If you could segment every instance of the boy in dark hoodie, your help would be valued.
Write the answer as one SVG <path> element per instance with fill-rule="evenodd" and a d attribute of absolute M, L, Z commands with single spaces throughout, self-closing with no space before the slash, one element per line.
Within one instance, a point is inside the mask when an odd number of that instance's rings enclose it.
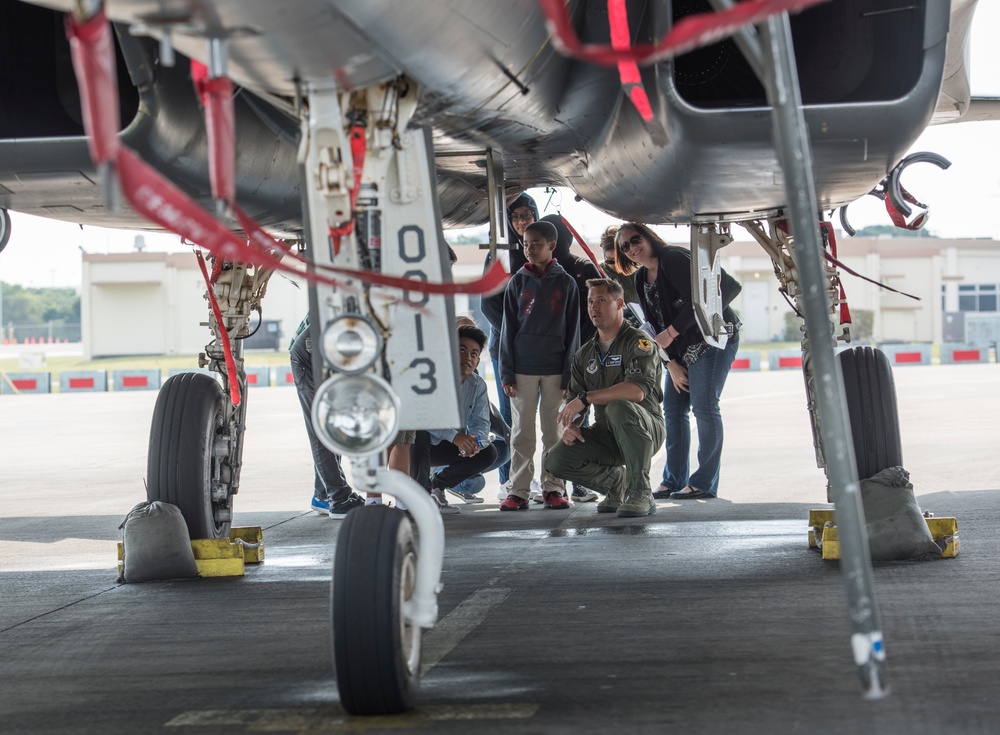
<path fill-rule="evenodd" d="M 539 212 L 536 202 L 530 195 L 522 193 L 511 202 L 507 209 L 509 239 L 510 243 L 508 272 L 515 275 L 526 262 L 522 246 L 524 233 L 527 226 L 539 220 Z M 499 349 L 504 307 L 504 291 L 491 296 L 483 297 L 481 301 L 481 309 L 489 324 L 489 351 L 494 373 L 498 395 L 498 406 L 501 414 L 508 426 L 512 425 L 512 417 L 509 399 L 503 391 L 499 367 Z M 510 487 L 509 479 L 510 461 L 508 460 L 498 468 L 500 483 L 499 501 L 503 501 L 509 493 Z M 484 265 L 484 273 L 493 264 L 488 256 Z M 540 497 L 541 487 L 536 485 Z"/>
<path fill-rule="evenodd" d="M 549 222 L 537 222 L 527 226 L 524 233 L 524 253 L 528 262 L 512 276 L 505 290 L 503 319 L 500 344 L 500 376 L 504 392 L 511 400 L 512 416 L 511 467 L 511 492 L 499 507 L 501 511 L 527 509 L 530 495 L 530 482 L 534 475 L 534 457 L 536 446 L 535 424 L 538 413 L 542 429 L 543 454 L 560 440 L 557 418 L 560 401 L 565 397 L 572 359 L 579 346 L 579 294 L 575 281 L 553 257 L 558 235 L 556 228 Z M 569 507 L 563 481 L 542 470 L 543 501 L 546 508 L 564 509 Z"/>

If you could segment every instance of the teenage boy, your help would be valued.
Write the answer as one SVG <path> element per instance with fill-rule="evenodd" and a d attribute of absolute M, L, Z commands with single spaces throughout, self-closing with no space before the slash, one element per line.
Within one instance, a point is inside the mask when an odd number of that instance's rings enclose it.
<path fill-rule="evenodd" d="M 479 475 L 494 463 L 497 457 L 497 450 L 493 443 L 479 447 L 477 438 L 486 437 L 490 430 L 490 409 L 486 383 L 477 372 L 481 354 L 486 344 L 486 334 L 476 326 L 461 326 L 458 331 L 460 376 L 462 381 L 460 391 L 460 407 L 463 412 L 463 425 L 457 429 L 417 431 L 415 441 L 410 450 L 410 464 L 411 476 L 431 493 L 442 514 L 455 514 L 459 512 L 457 507 L 449 505 L 445 493 L 472 477 Z M 433 476 L 429 473 L 432 466 L 438 468 Z"/>
<path fill-rule="evenodd" d="M 527 509 L 534 470 L 534 457 L 536 446 L 535 419 L 539 411 L 544 455 L 560 438 L 557 421 L 558 407 L 568 385 L 572 358 L 579 345 L 579 295 L 575 281 L 553 257 L 558 235 L 556 228 L 549 222 L 537 222 L 527 226 L 524 235 L 524 253 L 528 261 L 509 281 L 505 292 L 500 354 L 500 373 L 504 393 L 511 399 L 512 417 L 511 468 L 511 492 L 499 507 L 503 511 Z M 564 509 L 569 507 L 562 480 L 543 470 L 541 478 L 545 508 Z"/>

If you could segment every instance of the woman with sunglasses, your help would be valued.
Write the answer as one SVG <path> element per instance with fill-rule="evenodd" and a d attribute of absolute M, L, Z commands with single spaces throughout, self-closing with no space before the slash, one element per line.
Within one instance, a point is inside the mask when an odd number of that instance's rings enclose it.
<path fill-rule="evenodd" d="M 654 498 L 679 500 L 717 497 L 723 441 L 723 425 L 719 401 L 739 345 L 739 320 L 728 305 L 723 312 L 723 318 L 738 327 L 723 350 L 706 344 L 696 323 L 692 303 L 690 250 L 668 245 L 647 226 L 637 223 L 626 223 L 619 228 L 616 239 L 617 248 L 616 259 L 622 272 L 634 273 L 639 300 L 646 317 L 656 332 L 655 340 L 669 355 L 663 403 L 666 432 L 666 464 L 660 486 L 654 493 Z M 698 469 L 689 475 L 690 435 L 689 412 L 694 412 L 698 434 Z"/>

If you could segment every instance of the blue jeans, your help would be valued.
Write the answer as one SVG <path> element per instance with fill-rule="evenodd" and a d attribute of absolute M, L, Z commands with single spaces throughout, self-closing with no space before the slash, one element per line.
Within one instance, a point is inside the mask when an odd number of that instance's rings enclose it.
<path fill-rule="evenodd" d="M 738 332 L 723 350 L 711 349 L 688 368 L 689 392 L 677 392 L 668 371 L 665 382 L 663 406 L 666 432 L 666 460 L 661 485 L 675 491 L 688 486 L 717 496 L 723 443 L 723 423 L 720 408 L 720 397 L 739 346 Z M 693 411 L 696 420 L 698 436 L 698 469 L 689 476 L 691 434 L 689 414 Z"/>
<path fill-rule="evenodd" d="M 499 373 L 499 367 L 498 360 L 493 357 L 492 362 L 498 395 L 498 407 L 502 416 L 507 423 L 508 427 L 512 425 L 512 418 L 510 400 L 508 396 L 504 393 Z M 505 484 L 509 480 L 510 460 L 509 447 L 505 458 L 502 463 L 498 466 L 499 480 L 501 484 Z"/>

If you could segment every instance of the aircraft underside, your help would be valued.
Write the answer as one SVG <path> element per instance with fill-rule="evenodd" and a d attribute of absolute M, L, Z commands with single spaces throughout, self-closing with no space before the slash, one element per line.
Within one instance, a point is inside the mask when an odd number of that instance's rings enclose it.
<path fill-rule="evenodd" d="M 842 370 L 860 393 L 885 370 L 866 352 L 836 361 L 835 340 L 849 341 L 849 329 L 838 322 L 840 292 L 831 228 L 817 215 L 862 197 L 889 174 L 935 114 L 946 69 L 952 81 L 965 70 L 948 64 L 949 13 L 975 4 L 920 0 L 894 11 L 873 0 L 816 3 L 789 19 L 782 1 L 743 3 L 762 7 L 754 31 L 639 67 L 631 53 L 679 27 L 686 16 L 729 7 L 725 1 L 678 0 L 656 4 L 594 0 L 570 3 L 565 24 L 584 46 L 606 45 L 626 15 L 629 38 L 616 40 L 610 66 L 575 57 L 549 34 L 560 23 L 551 3 L 407 3 L 348 0 L 60 3 L 6 3 L 0 11 L 3 111 L 0 115 L 0 205 L 82 223 L 168 228 L 209 251 L 206 269 L 213 337 L 201 362 L 224 378 L 174 377 L 163 386 L 154 417 L 149 457 L 150 497 L 180 505 L 193 535 L 227 533 L 242 458 L 246 383 L 238 341 L 274 270 L 290 270 L 310 280 L 315 373 L 334 372 L 318 389 L 312 420 L 326 446 L 350 458 L 368 490 L 394 495 L 408 506 L 420 540 L 400 511 L 359 509 L 344 522 L 334 570 L 332 627 L 341 701 L 354 714 L 405 711 L 417 696 L 421 632 L 436 622 L 444 533 L 437 507 L 413 480 L 385 468 L 384 453 L 397 430 L 459 425 L 453 293 L 495 290 L 504 282 L 497 266 L 472 285 L 450 283 L 442 226 L 490 223 L 492 249 L 506 246 L 505 204 L 510 194 L 534 185 L 565 185 L 613 216 L 650 223 L 693 223 L 691 244 L 696 313 L 707 342 L 722 347 L 734 328 L 722 318 L 719 255 L 735 223 L 747 229 L 772 258 L 782 289 L 805 319 L 804 368 L 818 464 L 825 468 L 837 513 L 856 664 L 865 694 L 876 698 L 886 693 L 885 658 L 857 489 L 858 473 L 895 457 L 869 457 L 868 446 L 893 444 L 894 416 L 875 434 L 850 431 L 860 423 L 845 410 Z M 372 651 L 346 639 L 376 617 L 371 637 L 388 646 L 372 669 Z M 384 591 L 382 607 L 353 602 L 351 592 L 374 584 Z M 280 236 L 304 242 L 300 258 Z M 74 12 L 66 44 L 62 12 Z"/>

